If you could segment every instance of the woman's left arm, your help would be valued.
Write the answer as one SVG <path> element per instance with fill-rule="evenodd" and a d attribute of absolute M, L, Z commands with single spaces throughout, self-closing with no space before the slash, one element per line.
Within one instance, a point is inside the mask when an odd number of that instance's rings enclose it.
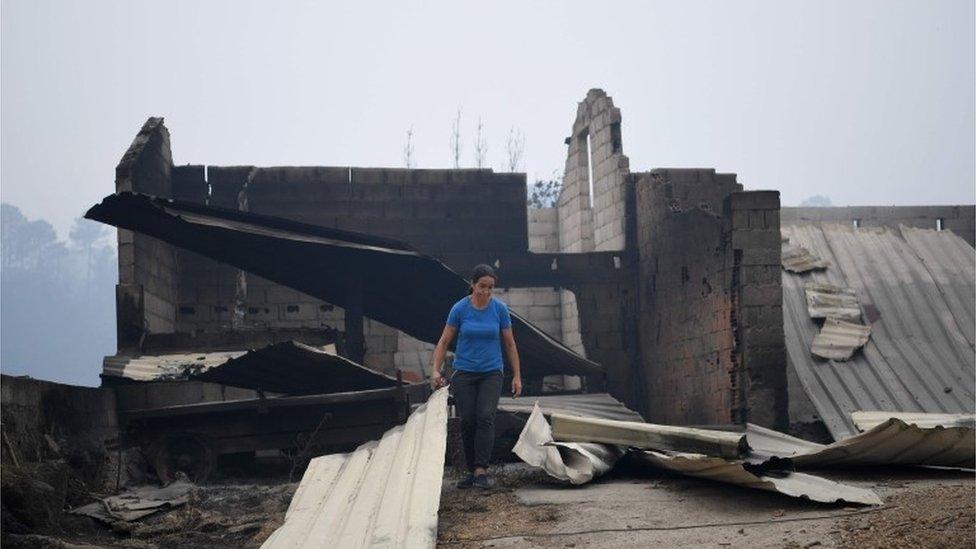
<path fill-rule="evenodd" d="M 513 375 L 512 380 L 512 392 L 513 396 L 518 397 L 522 391 L 522 384 L 520 368 L 520 361 L 516 344 L 513 334 L 512 328 L 506 328 L 501 330 L 503 345 L 511 367 Z"/>

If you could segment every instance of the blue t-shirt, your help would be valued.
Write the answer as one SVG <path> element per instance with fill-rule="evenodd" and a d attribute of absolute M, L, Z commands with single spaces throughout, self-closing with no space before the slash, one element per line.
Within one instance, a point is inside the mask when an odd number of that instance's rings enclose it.
<path fill-rule="evenodd" d="M 453 305 L 447 319 L 447 325 L 458 328 L 458 336 L 453 365 L 455 370 L 471 372 L 489 372 L 503 369 L 500 330 L 511 328 L 511 318 L 507 305 L 492 297 L 485 308 L 480 310 L 472 305 L 470 298 L 466 296 Z"/>

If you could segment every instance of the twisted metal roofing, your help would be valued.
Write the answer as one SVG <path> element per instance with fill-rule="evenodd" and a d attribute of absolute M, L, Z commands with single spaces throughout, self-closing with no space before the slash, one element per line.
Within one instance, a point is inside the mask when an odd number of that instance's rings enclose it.
<path fill-rule="evenodd" d="M 435 259 L 422 254 L 405 243 L 369 235 L 301 223 L 280 218 L 125 192 L 108 196 L 86 213 L 86 218 L 135 231 L 245 270 L 340 307 L 347 307 L 349 282 L 355 281 L 362 286 L 362 305 L 364 315 L 428 343 L 436 343 L 443 330 L 447 313 L 455 302 L 467 294 L 468 285 L 463 278 Z M 581 356 L 515 313 L 511 312 L 513 333 L 518 344 L 523 376 L 541 376 L 555 374 L 590 375 L 604 373 L 604 367 Z M 390 284 L 390 273 L 398 273 L 398 283 Z"/>
<path fill-rule="evenodd" d="M 498 408 L 504 412 L 531 414 L 537 403 L 544 414 L 560 413 L 570 415 L 626 421 L 643 422 L 643 418 L 636 412 L 629 409 L 619 401 L 607 393 L 593 393 L 589 394 L 554 395 L 548 396 L 531 396 L 518 398 L 506 397 L 500 398 Z"/>
<path fill-rule="evenodd" d="M 976 252 L 963 240 L 949 231 L 908 228 L 855 228 L 846 225 L 826 223 L 783 225 L 782 234 L 830 263 L 827 270 L 802 274 L 782 272 L 784 325 L 789 362 L 831 434 L 838 440 L 858 434 L 850 415 L 857 410 L 945 413 L 972 413 L 976 407 L 973 387 L 976 382 L 976 352 L 974 348 L 974 278 L 976 274 Z M 811 344 L 821 328 L 808 314 L 804 285 L 811 282 L 827 283 L 856 290 L 865 322 L 871 326 L 871 338 L 849 361 L 841 362 L 820 359 L 811 355 Z"/>

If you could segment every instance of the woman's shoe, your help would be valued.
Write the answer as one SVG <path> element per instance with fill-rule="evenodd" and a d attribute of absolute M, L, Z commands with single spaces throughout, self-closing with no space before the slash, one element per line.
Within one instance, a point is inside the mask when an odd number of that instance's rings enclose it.
<path fill-rule="evenodd" d="M 466 478 L 457 481 L 456 486 L 459 489 L 466 489 L 470 488 L 474 485 L 475 481 L 475 477 L 473 474 L 469 474 Z"/>

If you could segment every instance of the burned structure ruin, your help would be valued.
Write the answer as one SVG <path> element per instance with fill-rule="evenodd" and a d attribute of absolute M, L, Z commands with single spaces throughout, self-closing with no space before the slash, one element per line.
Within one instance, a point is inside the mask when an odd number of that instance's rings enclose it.
<path fill-rule="evenodd" d="M 554 208 L 527 208 L 525 174 L 472 170 L 447 170 L 332 167 L 175 166 L 171 158 L 168 131 L 159 117 L 148 120 L 117 168 L 116 192 L 131 192 L 400 240 L 462 274 L 479 262 L 496 265 L 500 278 L 498 295 L 529 322 L 606 370 L 602 376 L 530 378 L 527 385 L 537 394 L 549 389 L 607 391 L 654 422 L 677 424 L 754 423 L 785 430 L 809 403 L 791 379 L 784 328 L 781 234 L 783 224 L 838 222 L 865 228 L 909 226 L 951 230 L 973 245 L 974 207 L 780 208 L 778 191 L 746 191 L 733 174 L 707 169 L 660 169 L 631 173 L 623 147 L 620 111 L 602 90 L 591 90 L 579 104 L 570 137 L 561 194 Z M 293 339 L 315 344 L 338 342 L 344 355 L 382 373 L 400 370 L 407 379 L 422 380 L 433 346 L 365 316 L 354 306 L 347 309 L 137 232 L 119 230 L 118 340 L 120 356 L 239 350 Z M 292 265 L 312 278 L 326 264 Z M 102 376 L 109 382 L 123 374 L 106 369 Z"/>

